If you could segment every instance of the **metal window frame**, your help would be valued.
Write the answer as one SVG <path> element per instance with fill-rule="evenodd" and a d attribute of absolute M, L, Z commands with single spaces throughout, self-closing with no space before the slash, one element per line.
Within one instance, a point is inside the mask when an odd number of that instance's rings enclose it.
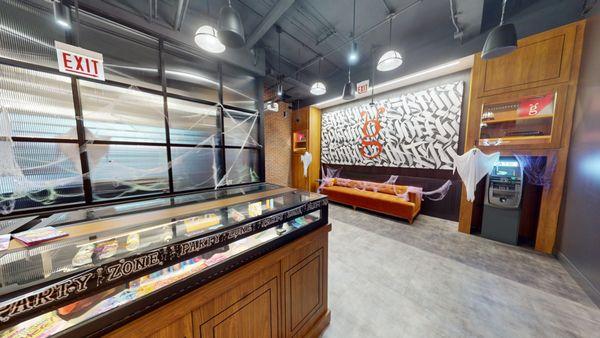
<path fill-rule="evenodd" d="M 125 197 L 109 201 L 94 201 L 91 181 L 89 175 L 89 165 L 85 147 L 89 144 L 150 146 L 160 146 L 165 147 L 167 154 L 167 161 L 171 164 L 171 147 L 188 147 L 213 148 L 213 145 L 200 145 L 176 143 L 171 143 L 168 116 L 168 97 L 209 105 L 217 105 L 244 113 L 257 114 L 258 145 L 237 146 L 225 144 L 225 130 L 224 115 L 220 106 L 218 110 L 215 132 L 220 134 L 220 144 L 215 144 L 214 148 L 220 150 L 218 154 L 221 165 L 217 174 L 219 181 L 223 179 L 227 171 L 226 164 L 226 149 L 251 149 L 258 152 L 259 169 L 259 182 L 265 182 L 264 144 L 264 118 L 261 107 L 257 106 L 255 110 L 232 106 L 224 103 L 223 96 L 223 77 L 222 63 L 217 61 L 218 89 L 218 102 L 214 102 L 178 94 L 168 92 L 164 58 L 165 48 L 163 39 L 154 37 L 158 42 L 158 53 L 161 90 L 136 86 L 137 90 L 144 92 L 163 96 L 163 110 L 165 118 L 165 142 L 144 142 L 99 140 L 89 141 L 85 139 L 83 109 L 81 101 L 80 80 L 95 82 L 111 86 L 124 87 L 130 87 L 130 84 L 112 80 L 101 81 L 92 79 L 85 79 L 59 72 L 56 68 L 0 57 L 0 64 L 67 77 L 71 79 L 71 84 L 77 132 L 77 139 L 70 139 L 27 137 L 13 137 L 13 141 L 17 142 L 64 143 L 77 143 L 81 149 L 80 154 L 80 160 L 82 171 L 84 200 L 80 203 L 60 204 L 17 210 L 8 215 L 0 216 L 0 220 L 4 220 L 33 215 L 44 215 L 60 211 L 68 211 L 97 206 L 113 205 L 135 201 L 141 201 L 159 197 L 170 197 L 214 190 L 214 186 L 175 192 L 172 167 L 168 166 L 168 179 L 169 189 L 167 193 L 161 192 Z M 65 39 L 66 43 L 76 44 L 76 33 L 65 33 Z M 222 187 L 234 187 L 257 183 L 257 182 L 237 184 L 223 184 Z M 258 87 L 257 96 L 262 93 L 261 81 L 257 78 L 256 83 Z M 123 25 L 128 28 L 143 34 L 134 28 Z M 170 41 L 170 50 L 175 46 Z M 100 18 L 106 21 L 112 23 L 110 19 Z"/>

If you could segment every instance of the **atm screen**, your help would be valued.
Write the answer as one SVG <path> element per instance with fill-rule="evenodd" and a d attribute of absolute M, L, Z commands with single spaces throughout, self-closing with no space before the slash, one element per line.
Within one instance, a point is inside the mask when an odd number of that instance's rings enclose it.
<path fill-rule="evenodd" d="M 501 161 L 496 164 L 494 168 L 493 173 L 494 176 L 509 177 L 515 177 L 519 175 L 519 165 L 517 161 Z"/>

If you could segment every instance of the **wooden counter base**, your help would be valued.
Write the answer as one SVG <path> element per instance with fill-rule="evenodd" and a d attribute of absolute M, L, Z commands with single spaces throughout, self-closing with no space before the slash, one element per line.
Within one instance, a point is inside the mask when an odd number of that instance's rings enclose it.
<path fill-rule="evenodd" d="M 257 337 L 318 337 L 330 322 L 330 313 L 327 306 L 327 281 L 328 233 L 331 229 L 331 225 L 326 225 L 208 284 L 201 287 L 110 333 L 104 337 L 200 338 Z"/>

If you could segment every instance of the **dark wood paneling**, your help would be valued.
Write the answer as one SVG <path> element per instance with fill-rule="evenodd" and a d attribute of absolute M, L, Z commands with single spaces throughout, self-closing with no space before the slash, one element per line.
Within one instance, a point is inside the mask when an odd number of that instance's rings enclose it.
<path fill-rule="evenodd" d="M 147 338 L 193 338 L 192 316 L 190 313 L 156 332 L 146 337 Z"/>
<path fill-rule="evenodd" d="M 200 324 L 200 338 L 221 338 L 236 337 L 243 338 L 266 337 L 277 337 L 278 325 L 278 282 L 277 278 L 273 278 L 268 283 L 263 285 L 248 295 L 238 300 L 235 297 L 239 295 L 235 292 L 231 292 L 204 306 L 194 313 L 196 319 L 204 318 L 211 315 L 213 316 Z M 229 306 L 221 310 L 219 305 L 215 306 L 213 302 L 217 304 L 225 304 L 232 302 Z"/>
<path fill-rule="evenodd" d="M 322 249 L 295 266 L 284 274 L 284 280 L 286 291 L 286 298 L 288 301 L 286 304 L 289 316 L 289 328 L 293 332 L 323 305 L 322 292 Z"/>
<path fill-rule="evenodd" d="M 283 337 L 304 337 L 310 329 L 327 311 L 327 243 L 319 239 L 288 255 L 282 262 L 283 306 Z"/>

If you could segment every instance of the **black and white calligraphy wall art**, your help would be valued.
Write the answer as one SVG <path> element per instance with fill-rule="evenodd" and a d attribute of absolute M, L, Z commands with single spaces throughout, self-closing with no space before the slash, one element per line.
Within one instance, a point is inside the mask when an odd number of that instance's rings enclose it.
<path fill-rule="evenodd" d="M 459 141 L 460 124 L 464 82 L 459 81 L 407 94 L 402 94 L 376 101 L 374 106 L 369 105 L 369 99 L 354 106 L 323 112 L 322 119 L 322 141 L 321 163 L 328 164 L 436 169 L 452 169 L 453 157 L 456 153 Z"/>

